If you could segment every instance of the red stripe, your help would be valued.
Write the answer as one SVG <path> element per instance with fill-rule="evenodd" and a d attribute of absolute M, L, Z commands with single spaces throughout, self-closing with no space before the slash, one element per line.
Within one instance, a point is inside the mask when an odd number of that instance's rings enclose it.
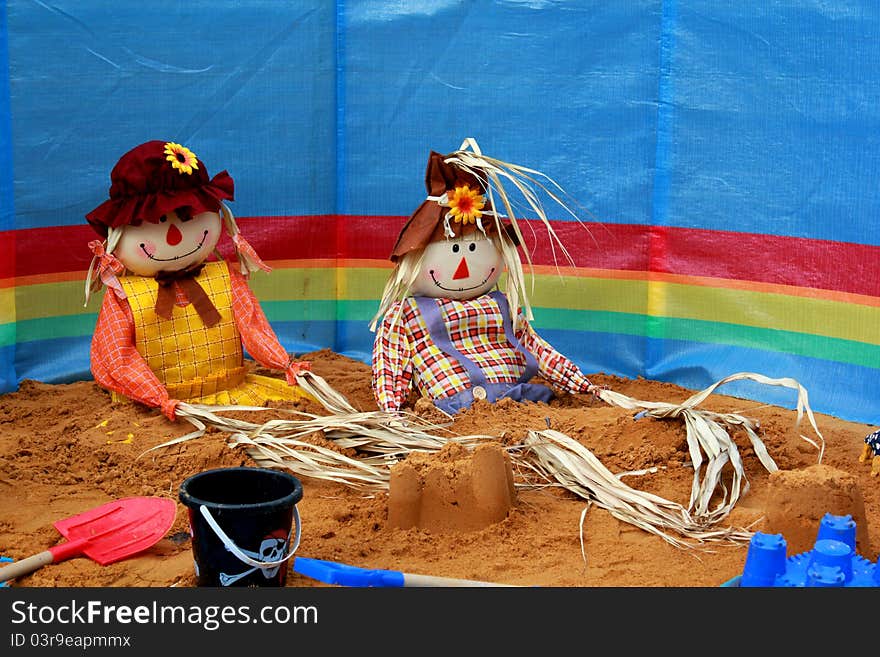
<path fill-rule="evenodd" d="M 553 228 L 566 245 L 575 267 L 643 272 L 647 271 L 779 284 L 880 296 L 880 278 L 874 275 L 880 256 L 879 246 L 758 234 L 624 224 L 553 222 Z M 386 261 L 406 217 L 324 215 L 320 216 L 238 218 L 240 230 L 264 260 L 323 259 L 345 258 Z M 97 236 L 87 225 L 0 232 L 0 256 L 4 271 L 20 276 L 87 270 L 91 257 L 87 244 Z M 541 222 L 528 221 L 521 224 L 525 242 L 536 265 L 553 265 L 554 255 Z M 225 237 L 219 249 L 227 256 L 231 250 L 231 242 Z M 565 267 L 565 257 L 557 250 L 554 261 Z"/>
<path fill-rule="evenodd" d="M 10 278 L 15 276 L 16 266 L 16 245 L 17 237 L 11 232 L 0 232 L 0 278 Z"/>
<path fill-rule="evenodd" d="M 666 249 L 663 259 L 652 263 L 652 270 L 660 272 L 762 282 L 810 288 L 824 289 L 880 297 L 880 277 L 876 276 L 877 264 L 880 260 L 880 246 L 760 234 L 675 228 L 654 228 L 659 233 L 666 233 L 661 237 Z"/>

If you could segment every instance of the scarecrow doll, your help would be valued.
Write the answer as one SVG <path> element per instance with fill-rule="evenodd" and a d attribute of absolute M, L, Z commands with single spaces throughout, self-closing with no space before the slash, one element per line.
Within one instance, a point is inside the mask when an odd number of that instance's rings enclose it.
<path fill-rule="evenodd" d="M 482 399 L 492 402 L 505 397 L 520 401 L 547 401 L 555 395 L 553 388 L 531 381 L 536 376 L 569 393 L 593 392 L 595 388 L 575 364 L 552 347 L 533 330 L 518 248 L 523 240 L 500 177 L 513 181 L 548 228 L 549 224 L 531 185 L 540 173 L 483 156 L 471 138 L 457 151 L 445 156 L 431 150 L 426 171 L 427 196 L 405 224 L 390 255 L 395 265 L 371 328 L 376 332 L 372 355 L 372 385 L 378 405 L 384 411 L 398 411 L 405 403 L 412 386 L 450 416 Z M 507 272 L 506 290 L 498 290 L 499 278 Z M 496 193 L 507 212 L 506 216 L 497 211 Z"/>
<path fill-rule="evenodd" d="M 234 182 L 225 169 L 210 179 L 205 163 L 181 143 L 150 140 L 126 152 L 111 171 L 110 198 L 86 215 L 88 222 L 103 239 L 88 243 L 94 255 L 86 281 L 86 304 L 90 293 L 106 287 L 91 346 L 91 370 L 97 383 L 111 392 L 115 401 L 125 397 L 158 409 L 172 421 L 181 402 L 215 405 L 263 405 L 268 401 L 292 400 L 306 396 L 295 378 L 309 364 L 295 362 L 281 345 L 248 284 L 248 275 L 257 269 L 270 271 L 240 234 L 232 214 L 225 202 L 233 200 Z M 286 381 L 250 373 L 244 362 L 244 348 L 258 364 L 285 373 Z M 226 262 L 215 249 L 225 225 L 239 262 Z"/>

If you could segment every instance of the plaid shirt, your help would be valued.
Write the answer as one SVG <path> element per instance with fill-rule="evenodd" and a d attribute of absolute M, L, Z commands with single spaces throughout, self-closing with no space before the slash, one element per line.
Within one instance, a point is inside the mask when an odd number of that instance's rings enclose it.
<path fill-rule="evenodd" d="M 411 385 L 431 399 L 442 399 L 468 388 L 470 384 L 468 374 L 455 358 L 449 356 L 436 346 L 414 299 L 410 297 L 393 305 L 386 314 L 374 341 L 372 357 L 372 386 L 379 407 L 386 411 L 396 411 L 405 403 Z M 471 300 L 433 299 L 428 301 L 438 304 L 453 346 L 482 370 L 489 383 L 516 383 L 527 367 L 525 356 L 514 348 L 504 333 L 502 312 L 497 302 L 488 294 Z M 533 354 L 538 361 L 539 373 L 544 379 L 566 391 L 574 393 L 586 392 L 591 384 L 578 367 L 538 336 L 521 315 L 516 336 L 524 348 Z"/>
<path fill-rule="evenodd" d="M 166 416 L 173 420 L 175 409 L 180 400 L 170 399 L 168 392 L 136 348 L 134 319 L 127 300 L 119 298 L 111 289 L 104 294 L 91 346 L 91 368 L 95 381 L 101 386 L 152 407 L 160 408 Z M 266 367 L 285 372 L 288 385 L 294 385 L 296 373 L 300 369 L 280 343 L 246 281 L 237 268 L 227 266 L 230 277 L 234 320 L 245 348 L 255 361 Z M 184 307 L 190 302 L 175 282 L 176 305 Z"/>

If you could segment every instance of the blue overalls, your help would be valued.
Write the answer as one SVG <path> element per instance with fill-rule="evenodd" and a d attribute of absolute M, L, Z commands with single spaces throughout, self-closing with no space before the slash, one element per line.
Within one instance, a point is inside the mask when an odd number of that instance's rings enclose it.
<path fill-rule="evenodd" d="M 453 345 L 435 298 L 421 296 L 414 299 L 427 327 L 431 340 L 445 354 L 456 361 L 467 372 L 470 383 L 469 387 L 447 397 L 432 400 L 437 407 L 450 414 L 455 414 L 459 411 L 470 407 L 476 399 L 485 399 L 492 403 L 502 398 L 510 398 L 516 401 L 548 402 L 555 394 L 547 385 L 528 383 L 538 372 L 538 364 L 534 355 L 525 349 L 516 337 L 512 324 L 509 306 L 505 295 L 497 290 L 489 294 L 497 303 L 502 315 L 504 332 L 508 342 L 526 358 L 526 368 L 516 383 L 489 383 L 482 370 Z"/>

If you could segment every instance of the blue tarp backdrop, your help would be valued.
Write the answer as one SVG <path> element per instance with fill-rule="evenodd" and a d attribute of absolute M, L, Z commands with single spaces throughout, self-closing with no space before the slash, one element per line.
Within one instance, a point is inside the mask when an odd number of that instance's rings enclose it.
<path fill-rule="evenodd" d="M 880 255 L 880 4 L 874 0 L 675 1 L 671 0 L 303 0 L 102 2 L 98 0 L 8 0 L 0 11 L 0 228 L 10 260 L 0 270 L 0 391 L 12 390 L 23 378 L 62 381 L 88 377 L 89 323 L 97 310 L 65 310 L 28 301 L 54 287 L 80 295 L 81 282 L 64 287 L 56 269 L 25 264 L 57 252 L 22 252 L 23 237 L 50 228 L 83 227 L 85 214 L 106 198 L 110 169 L 123 152 L 151 138 L 190 144 L 213 173 L 225 168 L 235 177 L 237 215 L 245 217 L 327 217 L 327 226 L 344 225 L 347 217 L 408 217 L 424 195 L 423 174 L 428 150 L 449 152 L 473 136 L 487 153 L 543 171 L 562 184 L 596 226 L 635 226 L 646 242 L 614 243 L 614 249 L 644 252 L 638 271 L 645 295 L 641 310 L 621 305 L 622 269 L 602 264 L 589 237 L 572 250 L 608 303 L 584 299 L 574 326 L 557 321 L 562 301 L 536 310 L 537 326 L 585 370 L 656 378 L 698 389 L 739 370 L 794 377 L 808 388 L 814 409 L 870 424 L 880 420 L 874 405 L 880 361 L 880 277 L 874 256 Z M 336 321 L 278 320 L 278 335 L 291 351 L 328 347 L 366 360 L 369 342 L 368 319 L 336 316 Z M 658 245 L 658 239 L 703 242 L 715 233 L 726 235 L 718 272 Z M 790 406 L 790 394 L 743 386 L 728 390 Z M 765 236 L 772 246 L 741 249 L 729 233 Z M 66 333 L 38 327 L 63 315 L 82 324 Z M 739 295 L 730 312 L 706 290 Z M 816 259 L 829 246 L 859 257 Z M 83 243 L 79 268 L 85 271 L 90 255 Z M 313 252 L 306 239 L 293 259 Z M 835 274 L 853 283 L 830 285 Z"/>

